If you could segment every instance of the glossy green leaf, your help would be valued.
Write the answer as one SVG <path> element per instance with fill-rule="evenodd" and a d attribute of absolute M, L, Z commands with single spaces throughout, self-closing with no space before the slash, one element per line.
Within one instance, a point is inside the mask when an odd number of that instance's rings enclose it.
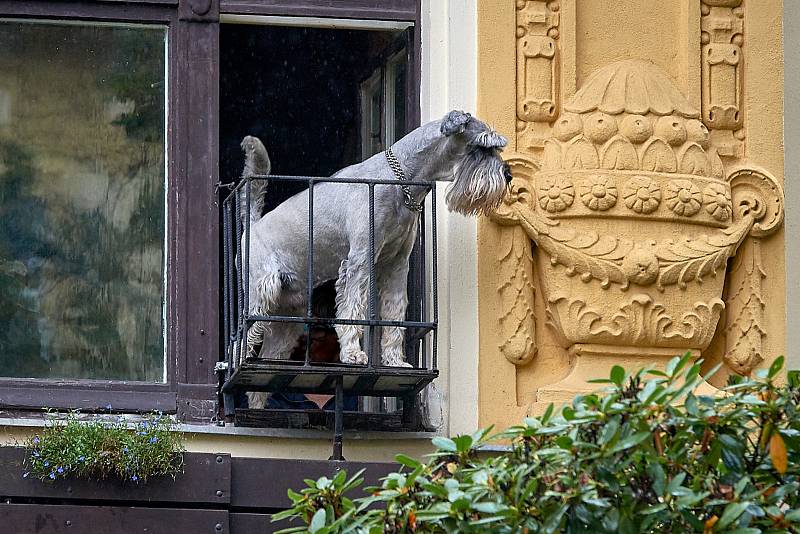
<path fill-rule="evenodd" d="M 610 379 L 616 386 L 621 386 L 624 380 L 625 376 L 625 369 L 618 365 L 614 365 L 611 370 L 610 375 Z"/>

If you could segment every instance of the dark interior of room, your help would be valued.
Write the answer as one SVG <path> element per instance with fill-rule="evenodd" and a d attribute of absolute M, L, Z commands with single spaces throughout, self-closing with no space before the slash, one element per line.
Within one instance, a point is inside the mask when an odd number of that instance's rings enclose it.
<path fill-rule="evenodd" d="M 242 25 L 222 25 L 220 40 L 220 179 L 224 182 L 235 181 L 242 171 L 243 159 L 239 144 L 245 135 L 260 137 L 270 154 L 273 175 L 329 176 L 338 170 L 359 160 L 359 85 L 381 62 L 383 53 L 399 32 Z M 269 210 L 306 186 L 296 183 L 272 182 L 265 209 Z"/>

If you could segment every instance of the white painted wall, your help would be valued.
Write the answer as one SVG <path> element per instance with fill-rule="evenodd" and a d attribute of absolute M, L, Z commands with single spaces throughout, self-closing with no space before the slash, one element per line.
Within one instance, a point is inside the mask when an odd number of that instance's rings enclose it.
<path fill-rule="evenodd" d="M 441 207 L 437 222 L 439 226 L 438 261 L 439 289 L 439 366 L 441 373 L 438 385 L 443 395 L 442 409 L 444 417 L 443 433 L 455 434 L 475 431 L 478 420 L 477 376 L 478 370 L 477 226 L 476 221 L 444 210 L 444 187 L 438 187 L 437 204 Z M 422 0 L 422 62 L 421 113 L 423 122 L 439 118 L 452 109 L 461 109 L 474 113 L 477 103 L 477 0 Z"/>

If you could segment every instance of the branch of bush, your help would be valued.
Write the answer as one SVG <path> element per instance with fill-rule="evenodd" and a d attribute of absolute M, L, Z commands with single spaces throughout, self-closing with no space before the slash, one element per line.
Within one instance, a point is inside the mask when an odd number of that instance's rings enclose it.
<path fill-rule="evenodd" d="M 294 506 L 274 516 L 273 521 L 290 519 L 302 524 L 280 532 L 309 532 L 317 534 L 440 533 L 494 532 L 499 533 L 717 533 L 799 532 L 800 526 L 800 377 L 797 372 L 782 373 L 783 357 L 751 378 L 735 377 L 720 395 L 706 396 L 695 392 L 707 377 L 700 376 L 701 362 L 688 355 L 670 361 L 664 372 L 650 369 L 628 373 L 617 365 L 606 378 L 593 381 L 605 387 L 597 393 L 578 397 L 557 412 L 552 405 L 539 417 L 526 418 L 523 424 L 492 436 L 489 429 L 452 438 L 434 437 L 435 451 L 425 463 L 402 455 L 396 458 L 402 468 L 384 478 L 380 487 L 366 488 L 366 496 L 351 499 L 346 496 L 361 485 L 360 473 L 348 479 L 343 471 L 332 479 L 306 480 L 307 488 L 288 492 Z M 505 440 L 512 444 L 508 452 L 491 455 L 478 453 L 491 440 Z"/>

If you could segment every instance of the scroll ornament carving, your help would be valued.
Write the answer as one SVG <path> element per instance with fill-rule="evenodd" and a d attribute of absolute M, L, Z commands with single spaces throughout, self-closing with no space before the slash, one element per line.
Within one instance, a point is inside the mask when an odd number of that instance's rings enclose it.
<path fill-rule="evenodd" d="M 614 347 L 625 346 L 660 349 L 702 350 L 710 343 L 725 303 L 721 298 L 728 258 L 733 257 L 746 238 L 766 235 L 779 226 L 783 215 L 783 193 L 776 180 L 763 169 L 737 168 L 726 177 L 724 168 L 696 111 L 661 70 L 648 62 L 633 60 L 609 65 L 593 75 L 567 105 L 545 145 L 541 170 L 529 173 L 538 166 L 525 155 L 512 155 L 512 170 L 527 169 L 512 182 L 512 192 L 492 219 L 504 225 L 519 226 L 537 246 L 543 291 L 548 307 L 549 322 L 567 345 L 580 343 Z M 759 359 L 762 331 L 758 299 L 751 296 L 760 291 L 760 268 L 741 268 L 737 280 L 745 277 L 744 289 L 730 294 L 727 331 L 738 334 L 730 336 L 726 359 L 737 372 Z M 583 284 L 568 281 L 576 276 Z"/>
<path fill-rule="evenodd" d="M 734 371 L 743 375 L 749 375 L 755 367 L 763 361 L 763 340 L 766 335 L 764 324 L 764 300 L 762 294 L 762 283 L 767 274 L 763 266 L 760 249 L 760 240 L 777 230 L 783 222 L 783 193 L 779 184 L 764 169 L 752 168 L 736 168 L 729 177 L 734 192 L 737 208 L 743 213 L 752 214 L 757 220 L 735 261 L 729 276 L 729 285 L 725 301 L 727 309 L 725 330 L 726 338 L 726 350 L 723 360 Z"/>
<path fill-rule="evenodd" d="M 668 313 L 664 305 L 657 302 L 647 294 L 637 293 L 622 304 L 617 312 L 609 318 L 579 298 L 559 296 L 549 300 L 548 317 L 551 322 L 557 322 L 559 330 L 563 331 L 567 339 L 580 342 L 630 346 L 674 346 L 678 348 L 707 346 L 711 341 L 720 315 L 725 306 L 721 299 L 715 298 L 708 303 L 698 302 L 677 321 Z"/>

